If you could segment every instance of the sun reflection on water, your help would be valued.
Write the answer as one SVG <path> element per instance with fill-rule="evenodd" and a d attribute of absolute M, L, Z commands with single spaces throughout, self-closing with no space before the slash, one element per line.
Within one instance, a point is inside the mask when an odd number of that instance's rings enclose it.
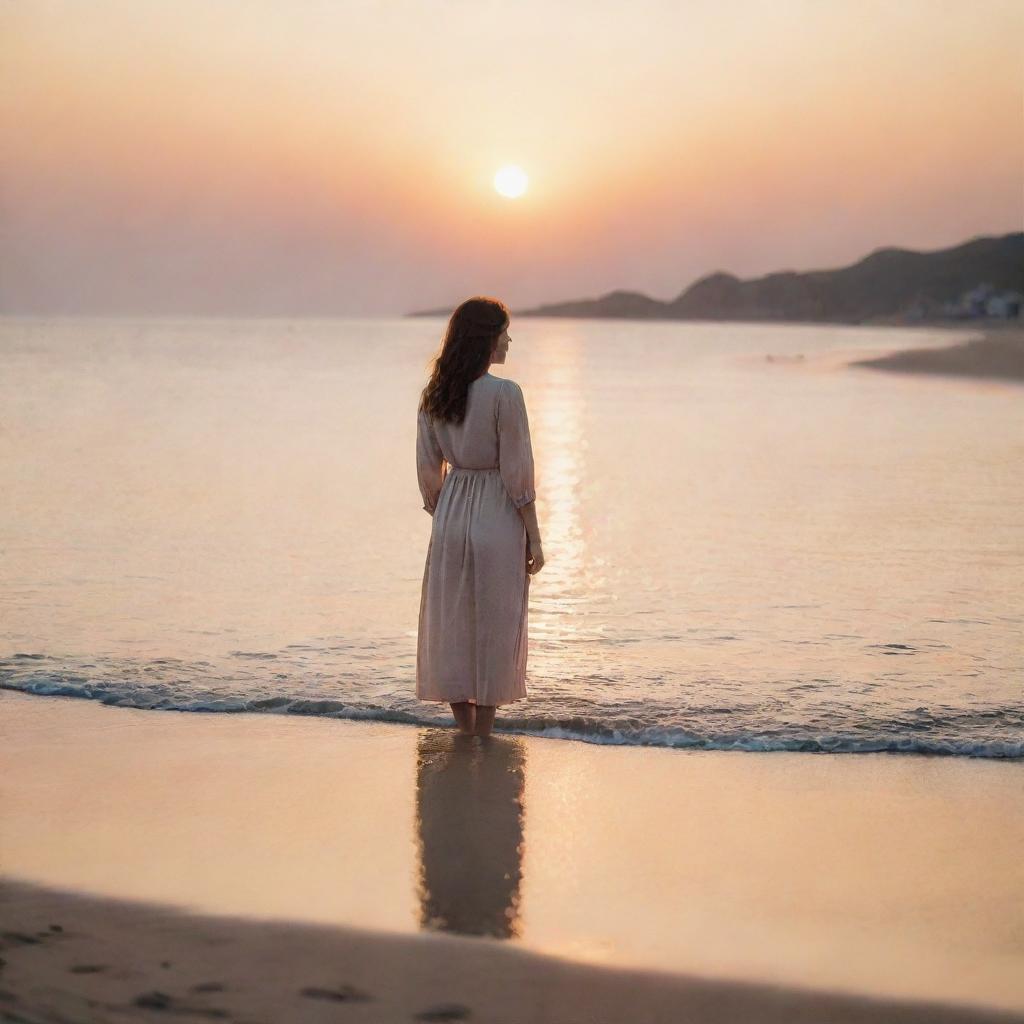
<path fill-rule="evenodd" d="M 543 379 L 531 394 L 532 414 L 538 426 L 533 431 L 537 447 L 538 487 L 544 527 L 543 538 L 547 562 L 538 580 L 542 585 L 532 590 L 530 637 L 550 645 L 571 641 L 579 632 L 578 620 L 574 621 L 571 614 L 589 601 L 587 571 L 588 567 L 587 548 L 582 523 L 580 490 L 586 478 L 587 443 L 584 426 L 588 393 L 581 383 L 583 358 L 581 337 L 570 328 L 551 337 Z"/>

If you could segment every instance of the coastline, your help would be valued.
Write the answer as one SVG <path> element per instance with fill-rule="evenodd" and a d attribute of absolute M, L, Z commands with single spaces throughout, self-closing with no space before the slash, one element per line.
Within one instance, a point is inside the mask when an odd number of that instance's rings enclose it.
<path fill-rule="evenodd" d="M 1024 844 L 1024 764 L 917 755 L 760 753 L 627 748 L 497 734 L 489 745 L 446 729 L 290 716 L 149 711 L 3 691 L 2 870 L 12 897 L 3 905 L 4 930 L 33 936 L 58 923 L 65 938 L 41 944 L 5 939 L 0 987 L 25 1002 L 38 990 L 117 1002 L 155 991 L 188 1001 L 192 985 L 246 981 L 253 1008 L 292 998 L 314 1019 L 335 1009 L 328 997 L 294 997 L 303 986 L 364 985 L 383 1001 L 400 977 L 408 1003 L 352 1006 L 365 1020 L 409 1019 L 441 1000 L 477 1007 L 470 1021 L 600 1021 L 601 1008 L 617 1007 L 608 1020 L 679 1020 L 678 1005 L 700 1006 L 699 1019 L 821 1019 L 824 1004 L 850 1019 L 941 1020 L 934 1012 L 905 1018 L 889 1005 L 908 1001 L 1024 1014 L 1019 850 Z M 71 965 L 46 953 L 113 920 L 110 900 L 166 908 L 94 947 L 84 937 Z M 311 930 L 293 954 L 262 938 L 272 920 Z M 145 948 L 164 936 L 176 952 L 145 961 L 117 959 Z M 80 893 L 102 903 L 81 917 L 51 891 Z M 219 946 L 201 938 L 212 917 L 225 918 Z M 164 959 L 198 966 L 180 977 L 159 966 Z M 283 1010 L 278 1018 L 251 1011 L 249 1021 L 308 1019 Z M 669 976 L 634 990 L 637 971 Z M 343 974 L 307 970 L 313 963 L 346 965 Z M 104 964 L 111 970 L 78 975 L 70 967 Z M 282 961 L 266 978 L 261 958 Z M 466 972 L 451 974 L 452 950 Z M 16 897 L 20 883 L 41 887 Z"/>
<path fill-rule="evenodd" d="M 848 362 L 847 366 L 904 373 L 938 375 L 1017 382 L 1024 381 L 1024 330 L 1015 324 L 996 327 L 987 325 L 976 330 L 980 336 L 943 348 L 919 348 L 893 351 L 881 356 Z M 953 328 L 961 333 L 973 329 L 967 325 Z M 922 323 L 926 327 L 946 327 L 950 325 L 934 325 Z"/>
<path fill-rule="evenodd" d="M 5 880 L 0 895 L 3 924 L 0 1017 L 25 1024 L 152 1020 L 154 1013 L 193 1019 L 229 1019 L 239 1024 L 314 1022 L 341 1019 L 370 1022 L 485 1021 L 489 1024 L 615 1024 L 673 1024 L 686 1019 L 708 1024 L 753 1020 L 781 1024 L 827 1020 L 834 1024 L 981 1024 L 1024 1020 L 1017 1014 L 927 1002 L 887 1001 L 832 993 L 593 966 L 516 949 L 493 940 L 438 936 L 400 936 L 348 928 L 192 914 L 160 905 L 99 898 Z"/>

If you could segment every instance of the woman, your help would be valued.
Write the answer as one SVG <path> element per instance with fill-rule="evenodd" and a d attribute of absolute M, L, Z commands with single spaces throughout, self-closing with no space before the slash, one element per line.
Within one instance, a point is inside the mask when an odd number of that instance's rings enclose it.
<path fill-rule="evenodd" d="M 425 509 L 433 518 L 421 593 L 416 668 L 417 698 L 449 703 L 461 732 L 490 736 L 496 707 L 526 696 L 528 581 L 545 564 L 535 510 L 534 464 L 526 406 L 518 383 L 489 374 L 491 364 L 504 364 L 509 344 L 509 312 L 503 302 L 478 296 L 463 302 L 454 312 L 420 400 L 417 431 L 417 475 Z"/>

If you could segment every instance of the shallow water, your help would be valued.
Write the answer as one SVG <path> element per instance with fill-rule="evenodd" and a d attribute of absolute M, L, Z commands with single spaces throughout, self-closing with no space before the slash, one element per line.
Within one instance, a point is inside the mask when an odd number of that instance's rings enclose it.
<path fill-rule="evenodd" d="M 515 320 L 508 362 L 492 371 L 521 382 L 530 411 L 546 567 L 531 583 L 529 697 L 499 711 L 499 727 L 605 742 L 748 749 L 891 750 L 1024 757 L 1024 473 L 1024 392 L 1019 385 L 902 375 L 845 367 L 845 360 L 896 348 L 953 343 L 951 333 L 825 326 L 603 322 Z M 447 706 L 417 702 L 413 690 L 417 613 L 430 518 L 422 509 L 414 472 L 415 406 L 443 320 L 0 320 L 0 686 L 150 708 L 248 710 L 431 722 L 449 721 Z"/>

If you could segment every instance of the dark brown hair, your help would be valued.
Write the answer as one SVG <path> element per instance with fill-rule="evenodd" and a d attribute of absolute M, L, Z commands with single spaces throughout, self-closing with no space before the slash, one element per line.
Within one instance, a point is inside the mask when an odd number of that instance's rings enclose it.
<path fill-rule="evenodd" d="M 450 318 L 439 352 L 433 361 L 431 375 L 421 394 L 419 410 L 440 421 L 461 423 L 465 416 L 470 383 L 487 371 L 496 339 L 510 322 L 510 310 L 498 299 L 476 295 L 460 304 Z"/>

